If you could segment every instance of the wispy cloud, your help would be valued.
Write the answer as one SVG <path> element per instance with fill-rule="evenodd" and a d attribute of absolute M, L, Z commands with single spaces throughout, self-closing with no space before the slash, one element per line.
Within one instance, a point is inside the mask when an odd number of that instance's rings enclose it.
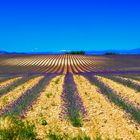
<path fill-rule="evenodd" d="M 68 52 L 72 50 L 70 50 L 60 50 L 60 52 Z"/>

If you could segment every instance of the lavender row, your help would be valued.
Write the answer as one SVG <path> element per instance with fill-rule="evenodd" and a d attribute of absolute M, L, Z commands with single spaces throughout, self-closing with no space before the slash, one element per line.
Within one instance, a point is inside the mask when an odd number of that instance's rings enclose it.
<path fill-rule="evenodd" d="M 87 79 L 88 79 L 90 83 L 96 85 L 99 89 L 99 91 L 98 92 L 106 96 L 109 100 L 122 109 L 126 112 L 130 114 L 131 116 L 136 122 L 140 123 L 140 110 L 122 99 L 117 95 L 116 94 L 114 90 L 113 90 L 102 82 L 95 77 L 95 76 L 87 74 L 82 75 Z"/>
<path fill-rule="evenodd" d="M 73 75 L 69 73 L 65 75 L 65 77 L 63 87 L 63 92 L 61 96 L 62 104 L 62 110 L 60 118 L 61 117 L 66 117 L 71 121 L 72 125 L 78 127 L 82 125 L 82 119 L 87 113 L 87 112 L 79 95 L 77 89 L 76 85 L 74 81 L 73 76 Z"/>
<path fill-rule="evenodd" d="M 0 97 L 6 94 L 12 90 L 13 90 L 20 85 L 25 83 L 32 78 L 36 76 L 27 76 L 29 77 L 25 76 L 24 78 L 20 79 L 19 79 L 13 83 L 4 88 L 0 89 Z"/>
<path fill-rule="evenodd" d="M 140 70 L 115 70 L 117 71 L 113 70 L 115 71 L 108 70 L 110 71 L 102 70 L 104 71 L 99 71 L 95 72 L 97 71 L 93 72 L 88 72 L 84 73 L 87 74 L 92 75 L 90 74 L 97 75 L 122 75 L 120 74 L 124 75 L 123 74 L 129 75 L 127 74 L 140 74 Z M 77 73 L 80 74 L 85 74 L 83 73 Z"/>
<path fill-rule="evenodd" d="M 134 83 L 128 79 L 121 79 L 120 77 L 110 76 L 103 76 L 106 78 L 113 80 L 115 82 L 122 84 L 122 85 L 130 87 L 130 88 L 135 90 L 139 92 L 140 90 L 140 85 L 135 83 Z"/>
<path fill-rule="evenodd" d="M 5 109 L 0 112 L 0 116 L 5 115 L 20 115 L 22 117 L 25 115 L 27 107 L 31 108 L 32 107 L 32 103 L 41 93 L 41 92 L 50 81 L 55 75 L 49 75 L 43 78 L 43 79 L 38 82 L 40 83 L 38 83 L 30 89 L 28 90 L 20 96 L 17 100 L 6 107 Z"/>
<path fill-rule="evenodd" d="M 45 76 L 49 74 L 50 75 L 55 75 L 53 74 L 60 75 L 63 73 L 53 72 L 48 72 L 50 73 L 44 72 L 37 72 L 31 71 L 33 72 L 14 72 L 4 73 L 0 73 L 0 75 L 4 75 L 4 74 L 8 76 L 12 76 L 23 75 L 41 75 Z"/>
<path fill-rule="evenodd" d="M 4 75 L 2 79 L 0 79 L 0 82 L 4 82 L 11 79 L 18 77 L 17 75 L 7 76 L 9 75 Z"/>

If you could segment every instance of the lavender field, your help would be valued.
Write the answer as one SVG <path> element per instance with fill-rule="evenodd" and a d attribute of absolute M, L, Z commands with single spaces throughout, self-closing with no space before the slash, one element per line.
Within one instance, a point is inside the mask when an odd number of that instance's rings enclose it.
<path fill-rule="evenodd" d="M 54 140 L 140 140 L 140 55 L 112 55 L 108 56 L 102 55 L 103 56 L 81 55 L 68 55 L 0 55 L 0 140 L 47 140 L 47 139 Z"/>

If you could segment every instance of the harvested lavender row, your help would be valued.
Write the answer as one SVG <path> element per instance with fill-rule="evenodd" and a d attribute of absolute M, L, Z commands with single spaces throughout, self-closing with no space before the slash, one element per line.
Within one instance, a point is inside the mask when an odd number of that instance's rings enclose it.
<path fill-rule="evenodd" d="M 105 71 L 96 71 L 98 72 L 94 71 L 90 72 L 86 72 L 86 74 L 100 75 L 116 75 L 129 74 L 140 74 L 140 70 L 135 71 L 137 70 L 128 70 L 122 71 L 124 70 L 111 71 L 107 71 L 103 70 Z M 81 74 L 85 74 L 83 73 L 81 73 Z M 80 74 L 80 73 L 79 73 L 79 74 Z"/>
<path fill-rule="evenodd" d="M 0 78 L 0 83 L 2 82 L 6 82 L 4 81 L 10 80 L 19 76 L 15 75 L 13 76 L 4 76 L 1 80 Z"/>
<path fill-rule="evenodd" d="M 87 113 L 86 109 L 85 109 L 82 101 L 78 93 L 75 82 L 74 83 L 73 75 L 68 73 L 65 76 L 63 87 L 63 92 L 61 96 L 62 102 L 62 111 L 60 115 L 62 115 L 59 117 L 68 117 L 68 118 L 71 122 L 73 126 L 77 127 L 81 127 L 82 125 L 82 119 Z"/>
<path fill-rule="evenodd" d="M 128 113 L 129 113 L 134 120 L 139 123 L 140 123 L 140 110 L 136 108 L 132 105 L 128 103 L 122 99 L 117 95 L 115 93 L 115 91 L 114 91 L 106 85 L 93 75 L 89 74 L 84 74 L 83 76 L 87 79 L 88 79 L 90 83 L 96 85 L 98 87 L 99 87 L 100 90 L 98 92 L 105 95 L 108 99 L 116 105 L 123 109 Z"/>
<path fill-rule="evenodd" d="M 8 86 L 12 85 L 15 81 L 18 80 L 19 77 L 22 77 L 20 76 L 10 76 L 0 79 L 0 90 L 1 90 L 7 87 Z M 10 81 L 12 82 L 9 82 Z M 2 84 L 4 85 L 1 85 Z M 16 79 L 16 80 L 15 80 L 15 79 Z"/>
<path fill-rule="evenodd" d="M 118 75 L 125 78 L 128 78 L 133 80 L 140 81 L 140 75 Z"/>
<path fill-rule="evenodd" d="M 14 102 L 6 107 L 1 113 L 0 111 L 0 115 L 9 115 L 7 114 L 14 115 L 20 115 L 21 117 L 25 117 L 24 116 L 26 112 L 27 107 L 32 107 L 32 102 L 40 95 L 41 91 L 45 88 L 46 84 L 48 84 L 53 77 L 55 77 L 55 75 L 51 75 L 53 74 L 46 76 L 41 80 L 38 82 L 40 83 L 38 83 L 30 89 L 28 90 L 23 94 Z"/>
<path fill-rule="evenodd" d="M 109 76 L 104 76 L 104 77 L 112 80 L 118 83 L 120 83 L 125 86 L 127 86 L 131 88 L 137 90 L 135 91 L 140 91 L 140 85 L 132 82 L 128 79 L 129 80 L 123 79 L 119 78 L 121 77 Z"/>
<path fill-rule="evenodd" d="M 20 85 L 27 82 L 29 80 L 34 77 L 37 77 L 35 76 L 28 76 L 26 75 L 25 77 L 16 81 L 4 88 L 0 89 L 0 97 L 4 95 L 5 93 L 6 95 L 9 91 L 13 90 Z"/>
<path fill-rule="evenodd" d="M 24 76 L 16 76 L 18 77 L 14 77 L 7 80 L 1 83 L 0 84 L 0 92 L 1 94 L 3 90 L 4 91 L 7 87 L 7 89 L 15 83 L 24 78 L 22 77 Z M 0 94 L 0 96 L 1 96 L 1 95 Z"/>

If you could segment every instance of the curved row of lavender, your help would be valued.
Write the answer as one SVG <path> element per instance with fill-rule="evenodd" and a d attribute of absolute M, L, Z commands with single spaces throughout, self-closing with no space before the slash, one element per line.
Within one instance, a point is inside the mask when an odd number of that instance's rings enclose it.
<path fill-rule="evenodd" d="M 105 95 L 110 101 L 111 102 L 113 103 L 122 109 L 126 112 L 130 114 L 130 115 L 136 122 L 140 123 L 140 109 L 137 108 L 128 102 L 124 100 L 118 95 L 116 93 L 116 91 L 115 91 L 108 86 L 104 83 L 101 81 L 96 77 L 92 74 L 84 74 L 83 76 L 87 79 L 88 79 L 90 83 L 95 85 L 99 88 L 98 92 L 101 94 Z M 111 76 L 107 76 L 110 77 L 111 79 Z"/>
<path fill-rule="evenodd" d="M 129 77 L 128 75 L 128 79 L 124 79 L 120 78 L 122 77 L 126 77 L 122 75 L 121 76 L 121 77 L 115 77 L 117 76 L 109 75 L 110 76 L 104 75 L 103 77 L 107 78 L 114 81 L 115 82 L 119 83 L 123 85 L 131 88 L 137 91 L 138 93 L 140 90 L 140 84 L 138 83 L 133 82 L 129 79 L 132 79 L 130 78 L 135 79 L 135 77 Z M 137 81 L 140 81 L 140 78 L 136 77 Z"/>
<path fill-rule="evenodd" d="M 47 75 L 34 86 L 30 89 L 28 90 L 20 96 L 17 100 L 10 104 L 5 107 L 5 109 L 0 111 L 0 116 L 5 115 L 9 115 L 7 114 L 14 115 L 20 115 L 21 117 L 25 117 L 24 116 L 26 112 L 27 107 L 31 108 L 32 106 L 32 102 L 40 95 L 42 90 L 45 88 L 46 84 L 48 84 L 52 78 L 56 76 L 57 75 L 52 74 L 51 75 Z"/>
<path fill-rule="evenodd" d="M 7 76 L 9 75 L 0 75 L 0 77 L 4 77 L 1 79 L 0 78 L 0 82 L 5 82 L 3 81 L 9 80 L 13 78 L 17 77 L 17 75 Z"/>
<path fill-rule="evenodd" d="M 15 75 L 11 76 L 6 76 L 1 79 L 0 78 L 0 83 L 5 82 L 8 80 L 10 80 L 14 78 L 15 78 L 19 77 Z M 5 88 L 11 85 L 17 81 L 19 80 L 16 80 L 16 81 L 9 83 L 0 87 L 0 91 L 1 91 Z"/>
<path fill-rule="evenodd" d="M 26 74 L 30 73 L 37 74 L 35 73 L 43 74 L 48 73 L 46 72 L 52 73 L 60 71 L 59 71 L 61 67 L 65 66 L 65 68 L 69 66 L 70 66 L 72 70 L 74 66 L 76 70 L 77 71 L 71 70 L 74 72 L 72 73 L 77 73 L 98 72 L 115 72 L 122 71 L 128 72 L 132 72 L 131 70 L 135 71 L 140 73 L 140 55 L 99 55 L 101 56 L 96 55 L 92 56 L 92 55 L 46 55 L 27 55 L 29 56 L 24 55 L 18 56 L 5 55 L 1 57 L 0 56 L 1 61 L 0 66 L 0 74 L 19 74 L 26 73 Z M 84 70 L 85 69 L 89 70 L 88 71 Z M 83 69 L 83 71 L 79 70 Z"/>
<path fill-rule="evenodd" d="M 84 74 L 90 74 L 99 75 L 97 74 L 106 75 L 118 75 L 123 74 L 121 75 L 125 74 L 123 75 L 131 74 L 136 75 L 134 74 L 139 75 L 140 75 L 140 70 L 112 70 L 108 69 L 110 70 L 95 71 L 88 72 L 86 71 L 82 72 L 77 69 L 77 67 L 74 68 L 79 72 L 75 72 L 72 67 L 73 74 L 83 75 Z M 65 68 L 64 65 L 60 73 L 56 72 L 58 71 L 46 73 L 47 72 L 33 72 L 35 71 L 29 72 L 23 72 L 25 73 L 21 72 L 17 72 L 13 73 L 12 72 L 5 75 L 5 77 L 10 76 L 25 75 L 44 75 L 44 76 L 49 74 L 53 74 L 62 75 Z M 67 71 L 67 75 L 69 73 L 68 69 Z M 0 75 L 4 75 L 2 74 L 0 74 Z"/>
<path fill-rule="evenodd" d="M 25 83 L 31 79 L 31 78 L 36 77 L 35 75 L 27 76 L 29 75 L 24 75 L 23 78 L 18 80 L 4 88 L 0 88 L 0 97 L 6 94 L 8 94 L 8 91 L 9 93 L 12 89 L 13 90 L 20 85 Z"/>
<path fill-rule="evenodd" d="M 69 119 L 71 122 L 73 126 L 77 127 L 81 127 L 82 126 L 82 122 L 83 116 L 84 118 L 87 113 L 87 112 L 79 95 L 77 89 L 76 85 L 74 81 L 73 75 L 69 73 L 65 75 L 65 77 L 63 87 L 63 92 L 61 96 L 62 104 L 62 110 L 60 116 L 61 120 L 63 118 Z"/>

